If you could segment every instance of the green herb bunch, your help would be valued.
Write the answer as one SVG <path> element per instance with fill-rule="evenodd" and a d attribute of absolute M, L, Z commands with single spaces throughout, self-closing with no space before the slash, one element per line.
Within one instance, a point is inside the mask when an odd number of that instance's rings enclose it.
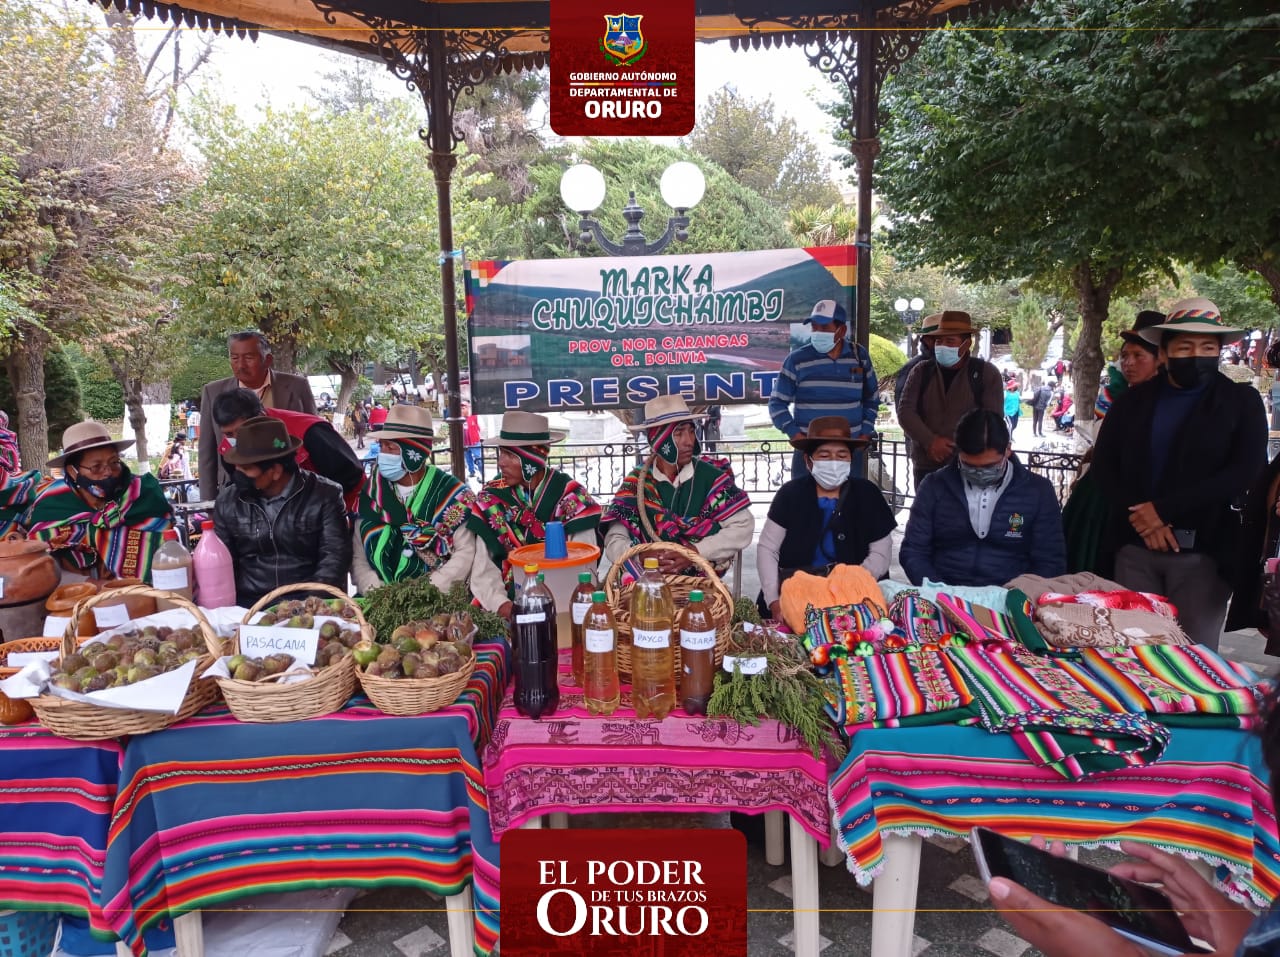
<path fill-rule="evenodd" d="M 373 590 L 362 600 L 365 617 L 375 630 L 379 641 L 386 642 L 396 627 L 411 621 L 428 619 L 438 613 L 468 611 L 477 626 L 477 640 L 507 635 L 507 622 L 501 617 L 472 605 L 472 597 L 465 582 L 456 583 L 448 592 L 441 592 L 426 576 L 383 585 Z"/>
<path fill-rule="evenodd" d="M 821 681 L 810 668 L 808 659 L 799 643 L 770 629 L 757 628 L 749 633 L 736 623 L 727 653 L 737 657 L 765 657 L 767 669 L 758 675 L 744 675 L 736 664 L 731 675 L 722 670 L 717 672 L 707 710 L 708 715 L 730 718 L 741 724 L 759 725 L 762 717 L 773 718 L 793 729 L 801 736 L 816 758 L 821 758 L 824 746 L 842 760 L 847 750 L 835 734 L 825 709 Z"/>

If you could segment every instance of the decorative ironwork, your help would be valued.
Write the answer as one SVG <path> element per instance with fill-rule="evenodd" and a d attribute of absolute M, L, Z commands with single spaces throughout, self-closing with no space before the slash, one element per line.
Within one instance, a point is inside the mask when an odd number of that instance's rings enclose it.
<path fill-rule="evenodd" d="M 158 3 L 151 0 L 89 0 L 104 10 L 114 7 L 119 12 L 158 20 L 163 23 L 173 22 L 175 26 L 182 24 L 191 29 L 211 30 L 216 33 L 257 40 L 259 28 L 225 16 L 189 10 L 175 4 Z"/>
<path fill-rule="evenodd" d="M 368 44 L 382 59 L 392 73 L 421 96 L 430 115 L 436 107 L 432 86 L 432 76 L 443 76 L 445 83 L 444 105 L 448 118 L 448 142 L 435 142 L 438 124 L 430 124 L 420 134 L 433 151 L 450 152 L 463 139 L 452 122 L 458 96 L 464 92 L 473 93 L 475 86 L 500 73 L 540 69 L 548 63 L 546 51 L 523 52 L 510 50 L 507 45 L 517 37 L 538 37 L 546 47 L 549 43 L 549 32 L 545 30 L 460 29 L 456 30 L 437 30 L 424 26 L 414 26 L 368 11 L 359 0 L 312 0 L 327 24 L 337 26 L 339 15 L 358 21 L 369 29 Z M 444 69 L 434 73 L 431 61 L 434 50 L 444 50 Z M 433 33 L 439 33 L 443 42 L 433 42 Z"/>

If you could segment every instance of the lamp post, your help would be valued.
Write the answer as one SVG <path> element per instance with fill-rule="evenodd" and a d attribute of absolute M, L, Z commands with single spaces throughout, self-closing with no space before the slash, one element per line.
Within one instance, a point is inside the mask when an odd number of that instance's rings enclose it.
<path fill-rule="evenodd" d="M 909 355 L 915 355 L 917 348 L 917 340 L 911 330 L 914 325 L 919 321 L 924 305 L 923 299 L 919 297 L 914 297 L 908 301 L 906 298 L 898 298 L 893 305 L 907 330 L 908 337 Z"/>
<path fill-rule="evenodd" d="M 705 191 L 705 179 L 699 168 L 691 162 L 682 161 L 671 164 L 663 173 L 660 183 L 661 196 L 674 211 L 662 236 L 651 243 L 646 240 L 639 225 L 645 213 L 637 203 L 634 190 L 630 191 L 630 200 L 622 212 L 628 227 L 618 244 L 605 237 L 601 224 L 590 215 L 602 203 L 606 190 L 605 180 L 600 171 L 585 163 L 572 166 L 563 174 L 560 186 L 561 195 L 565 205 L 579 214 L 580 243 L 585 247 L 594 240 L 604 251 L 612 255 L 632 256 L 655 255 L 666 249 L 673 240 L 685 241 L 689 224 L 688 211 L 698 204 Z"/>

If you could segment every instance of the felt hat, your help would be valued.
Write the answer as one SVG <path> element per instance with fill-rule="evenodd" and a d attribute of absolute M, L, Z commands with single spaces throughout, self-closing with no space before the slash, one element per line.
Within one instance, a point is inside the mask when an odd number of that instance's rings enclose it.
<path fill-rule="evenodd" d="M 790 439 L 790 446 L 806 453 L 811 453 L 820 445 L 833 442 L 844 443 L 853 451 L 869 444 L 870 438 L 862 436 L 852 437 L 850 423 L 843 416 L 822 416 L 811 421 L 804 437 L 794 437 Z"/>
<path fill-rule="evenodd" d="M 956 310 L 947 310 L 925 317 L 919 335 L 925 337 L 955 335 L 971 335 L 978 331 L 973 328 L 971 317 L 967 312 Z"/>
<path fill-rule="evenodd" d="M 1218 307 L 1210 300 L 1203 298 L 1193 298 L 1180 301 L 1171 308 L 1163 323 L 1143 329 L 1140 333 L 1141 337 L 1151 344 L 1161 345 L 1165 333 L 1209 334 L 1217 335 L 1222 343 L 1238 340 L 1245 334 L 1246 330 L 1225 325 Z"/>
<path fill-rule="evenodd" d="M 302 444 L 300 439 L 289 435 L 283 421 L 267 416 L 259 416 L 245 420 L 236 431 L 236 445 L 222 454 L 226 462 L 238 466 L 279 459 L 295 452 Z"/>
<path fill-rule="evenodd" d="M 696 422 L 704 420 L 707 416 L 692 413 L 681 395 L 666 395 L 650 400 L 644 404 L 642 420 L 631 426 L 632 430 L 645 430 L 683 421 Z"/>
<path fill-rule="evenodd" d="M 105 426 L 95 421 L 85 421 L 70 426 L 63 432 L 63 443 L 61 453 L 47 461 L 47 467 L 62 467 L 70 456 L 95 448 L 110 446 L 119 452 L 134 445 L 134 440 L 114 440 Z"/>
<path fill-rule="evenodd" d="M 1156 344 L 1143 338 L 1141 332 L 1146 329 L 1162 324 L 1166 319 L 1165 314 L 1152 310 L 1142 310 L 1137 315 L 1132 329 L 1121 331 L 1120 336 L 1125 342 L 1137 345 L 1149 350 L 1156 349 Z"/>
<path fill-rule="evenodd" d="M 816 302 L 809 317 L 802 321 L 808 324 L 816 320 L 818 324 L 843 323 L 847 322 L 847 313 L 843 306 L 831 299 L 825 299 Z"/>
<path fill-rule="evenodd" d="M 389 411 L 383 428 L 377 435 L 378 441 L 406 439 L 430 441 L 434 438 L 433 423 L 430 412 L 427 408 L 404 404 L 398 404 Z"/>
<path fill-rule="evenodd" d="M 507 411 L 503 416 L 499 435 L 484 441 L 486 447 L 517 447 L 547 445 L 563 441 L 567 435 L 565 431 L 549 429 L 549 420 L 542 415 L 520 411 Z"/>

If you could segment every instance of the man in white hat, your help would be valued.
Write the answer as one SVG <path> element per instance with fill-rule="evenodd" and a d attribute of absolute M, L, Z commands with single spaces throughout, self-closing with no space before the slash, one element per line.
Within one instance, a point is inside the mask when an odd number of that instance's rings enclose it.
<path fill-rule="evenodd" d="M 820 416 L 840 415 L 846 418 L 855 437 L 872 438 L 879 409 L 878 384 L 867 349 L 849 341 L 846 309 L 835 300 L 825 299 L 817 302 L 805 322 L 811 326 L 809 341 L 784 359 L 768 405 L 770 416 L 775 426 L 790 438 L 804 438 L 809 423 Z M 792 479 L 808 475 L 803 454 L 797 450 L 792 459 Z M 854 473 L 861 474 L 861 461 L 854 461 Z"/>
<path fill-rule="evenodd" d="M 653 454 L 624 478 L 601 522 L 607 526 L 601 570 L 603 575 L 629 547 L 644 542 L 670 542 L 696 551 L 723 574 L 736 554 L 751 543 L 755 528 L 748 495 L 736 486 L 728 460 L 702 458 L 694 423 L 704 417 L 693 415 L 680 395 L 658 397 L 645 403 L 642 421 L 633 428 L 644 430 Z M 672 551 L 659 554 L 659 570 L 664 574 L 678 574 L 688 565 L 679 553 Z"/>
<path fill-rule="evenodd" d="M 1140 336 L 1159 347 L 1165 373 L 1131 388 L 1116 400 L 1099 429 L 1091 472 L 1112 510 L 1103 545 L 1115 551 L 1115 579 L 1128 588 L 1167 596 L 1177 607 L 1179 624 L 1192 641 L 1217 649 L 1235 579 L 1257 569 L 1240 567 L 1240 520 L 1233 507 L 1266 466 L 1267 427 L 1260 395 L 1250 384 L 1235 383 L 1218 371 L 1221 348 L 1246 332 L 1226 325 L 1213 302 L 1197 297 L 1174 304 L 1163 323 L 1141 330 Z"/>
<path fill-rule="evenodd" d="M 432 584 L 444 591 L 469 577 L 474 561 L 476 542 L 474 533 L 465 526 L 475 496 L 463 481 L 436 467 L 431 460 L 434 431 L 429 410 L 401 403 L 391 409 L 379 438 L 380 451 L 359 501 L 359 514 L 353 546 L 352 576 L 360 592 L 365 594 L 382 584 L 428 575 Z"/>
<path fill-rule="evenodd" d="M 156 478 L 148 472 L 137 476 L 121 461 L 120 452 L 134 444 L 132 440 L 115 440 L 103 424 L 89 420 L 71 426 L 64 432 L 62 452 L 48 461 L 48 468 L 62 468 L 64 477 L 40 488 L 20 524 L 28 529 L 29 536 L 46 542 L 65 571 L 85 577 L 117 577 L 150 580 L 151 563 L 173 521 L 172 510 Z"/>
<path fill-rule="evenodd" d="M 467 524 L 479 540 L 471 577 L 471 592 L 485 609 L 506 616 L 511 614 L 514 578 L 508 558 L 512 549 L 544 541 L 546 522 L 562 521 L 567 539 L 595 544 L 601 509 L 582 485 L 568 475 L 548 466 L 550 446 L 565 439 L 566 432 L 550 429 L 546 416 L 520 411 L 508 411 L 503 417 L 499 435 L 483 442 L 485 446 L 498 448 L 498 477 L 487 483 L 475 497 Z"/>

